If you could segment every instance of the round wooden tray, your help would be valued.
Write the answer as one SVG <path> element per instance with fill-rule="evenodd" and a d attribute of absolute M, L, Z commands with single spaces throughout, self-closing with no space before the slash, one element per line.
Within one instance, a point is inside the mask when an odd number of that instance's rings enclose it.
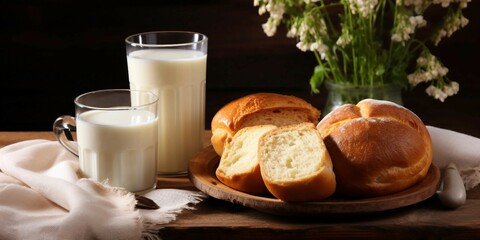
<path fill-rule="evenodd" d="M 215 171 L 219 163 L 220 158 L 211 145 L 197 154 L 189 163 L 189 177 L 193 185 L 201 191 L 212 197 L 249 207 L 264 212 L 277 215 L 296 216 L 314 216 L 336 214 L 347 214 L 370 213 L 377 212 L 399 208 L 414 204 L 423 201 L 435 194 L 440 181 L 440 172 L 438 168 L 432 164 L 425 179 L 413 186 L 403 191 L 397 193 L 379 197 L 369 198 L 354 198 L 342 197 L 334 195 L 322 201 L 314 202 L 292 203 L 287 203 L 279 200 L 270 195 L 264 196 L 260 196 L 252 195 L 235 190 L 225 185 L 218 180 L 215 175 Z"/>

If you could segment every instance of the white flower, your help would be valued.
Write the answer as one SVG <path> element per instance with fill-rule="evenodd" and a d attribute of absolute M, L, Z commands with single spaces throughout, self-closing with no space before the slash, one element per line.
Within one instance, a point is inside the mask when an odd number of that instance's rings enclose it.
<path fill-rule="evenodd" d="M 394 28 L 393 33 L 391 37 L 391 40 L 397 42 L 401 42 L 409 40 L 411 35 L 415 32 L 415 29 L 420 28 L 426 26 L 427 23 L 421 15 L 415 16 L 411 16 L 407 14 L 409 13 L 404 12 L 400 12 L 399 11 L 397 20 L 398 22 L 397 24 Z"/>
<path fill-rule="evenodd" d="M 298 48 L 303 51 L 316 51 L 320 53 L 323 57 L 322 57 L 323 59 L 326 53 L 329 49 L 329 47 L 321 41 L 320 40 L 316 42 L 311 42 L 301 41 L 296 44 L 297 48 Z"/>
<path fill-rule="evenodd" d="M 296 36 L 297 36 L 298 30 L 298 28 L 294 25 L 293 24 L 287 33 L 287 37 L 292 38 Z"/>
<path fill-rule="evenodd" d="M 398 33 L 394 33 L 393 35 L 392 33 L 391 39 L 392 41 L 397 42 L 402 42 L 403 40 L 403 39 L 402 35 Z"/>
<path fill-rule="evenodd" d="M 434 5 L 435 4 L 439 4 L 443 7 L 445 8 L 449 6 L 452 1 L 453 3 L 453 0 L 433 0 Z"/>
<path fill-rule="evenodd" d="M 376 5 L 378 2 L 378 0 L 345 0 L 349 3 L 349 7 L 354 15 L 355 14 L 359 13 L 358 14 L 363 17 L 366 17 L 373 13 L 374 10 Z"/>
<path fill-rule="evenodd" d="M 461 28 L 465 27 L 468 24 L 469 20 L 463 16 L 461 11 L 460 10 L 458 11 L 449 13 L 446 17 L 444 23 L 443 27 L 436 32 L 433 37 L 433 41 L 435 45 L 439 45 L 438 44 L 442 38 L 446 37 L 450 37 L 453 33 Z"/>
<path fill-rule="evenodd" d="M 306 43 L 300 41 L 300 43 L 299 41 L 296 45 L 296 47 L 304 52 L 306 52 L 309 48 Z"/>
<path fill-rule="evenodd" d="M 270 12 L 270 16 L 266 23 L 265 22 L 262 26 L 264 31 L 266 35 L 271 37 L 271 36 L 275 35 L 277 28 L 280 24 L 282 20 L 284 12 L 285 12 L 285 5 L 282 3 L 275 3 L 272 1 L 270 1 L 264 6 L 265 11 Z M 259 9 L 259 12 L 264 11 L 261 6 Z"/>
<path fill-rule="evenodd" d="M 425 66 L 427 65 L 428 61 L 425 57 L 421 56 L 416 60 L 418 61 L 416 61 L 419 66 Z"/>
<path fill-rule="evenodd" d="M 274 36 L 276 32 L 277 28 L 277 26 L 280 24 L 275 19 L 271 18 L 269 18 L 266 23 L 263 24 L 262 27 L 266 35 L 270 37 Z"/>
<path fill-rule="evenodd" d="M 435 56 L 428 52 L 424 52 L 417 60 L 417 70 L 413 73 L 408 75 L 407 78 L 410 85 L 415 86 L 422 82 L 426 82 L 441 78 L 445 76 L 448 72 L 448 68 L 444 67 L 442 64 Z"/>
<path fill-rule="evenodd" d="M 327 46 L 322 38 L 328 37 L 327 30 L 327 25 L 323 19 L 316 19 L 314 15 L 306 15 L 298 28 L 292 26 L 289 32 L 288 36 L 292 36 L 295 35 L 299 37 L 299 41 L 296 46 L 303 51 L 316 51 L 323 56 L 329 49 L 328 44 Z"/>
<path fill-rule="evenodd" d="M 262 15 L 267 12 L 266 7 L 267 6 L 263 5 L 259 7 L 258 10 L 258 14 L 261 15 Z"/>
<path fill-rule="evenodd" d="M 423 16 L 419 15 L 417 16 L 413 16 L 409 17 L 409 21 L 411 25 L 417 28 L 423 27 L 427 25 L 427 23 Z"/>
<path fill-rule="evenodd" d="M 457 94 L 459 90 L 459 84 L 456 82 L 452 81 L 449 85 L 444 85 L 442 89 L 439 88 L 433 85 L 431 85 L 426 89 L 426 93 L 430 96 L 435 97 L 433 98 L 440 100 L 442 103 L 449 96 L 451 96 Z"/>
<path fill-rule="evenodd" d="M 416 86 L 420 83 L 426 83 L 431 86 L 426 89 L 427 93 L 442 101 L 447 97 L 457 93 L 459 87 L 458 83 L 450 81 L 446 76 L 449 70 L 434 56 L 430 52 L 430 45 L 424 44 L 425 40 L 430 40 L 436 45 L 444 38 L 451 36 L 454 32 L 468 24 L 468 20 L 463 16 L 462 11 L 472 0 L 253 0 L 254 6 L 258 7 L 258 14 L 268 14 L 268 20 L 261 26 L 267 36 L 275 35 L 281 23 L 287 27 L 287 37 L 296 39 L 296 47 L 302 51 L 315 53 L 315 58 L 323 69 L 321 76 L 316 71 L 311 79 L 310 85 L 313 91 L 326 79 L 331 79 L 336 82 L 343 82 L 359 85 L 373 84 L 389 82 L 393 79 L 402 79 L 412 86 Z M 427 26 L 426 16 L 433 16 L 427 12 L 430 5 L 437 8 L 444 7 L 448 9 L 439 9 L 442 18 L 435 17 L 428 23 L 433 31 L 419 32 L 420 28 Z M 411 63 L 411 57 L 417 57 L 415 70 L 405 78 L 405 74 Z M 444 19 L 439 22 L 435 19 Z"/>
<path fill-rule="evenodd" d="M 266 5 L 266 9 L 269 13 L 270 11 L 270 16 L 276 19 L 282 19 L 283 15 L 285 11 L 285 5 L 282 3 L 275 3 L 272 1 L 271 1 Z"/>
<path fill-rule="evenodd" d="M 329 49 L 329 47 L 327 45 L 320 41 L 316 42 L 315 42 L 310 45 L 310 51 L 316 51 L 320 53 L 321 54 L 325 54 Z"/>
<path fill-rule="evenodd" d="M 427 1 L 423 0 L 397 0 L 397 5 L 410 6 L 412 6 L 417 14 L 420 14 L 424 12 L 425 10 L 429 5 L 429 2 L 432 0 Z"/>
<path fill-rule="evenodd" d="M 450 83 L 451 84 L 444 87 L 444 92 L 449 96 L 451 96 L 457 94 L 459 90 L 459 83 L 454 81 L 453 81 Z"/>
<path fill-rule="evenodd" d="M 352 43 L 351 42 L 353 38 L 352 34 L 349 32 L 348 28 L 345 28 L 345 26 L 342 30 L 342 35 L 340 35 L 336 42 L 336 45 L 343 47 L 344 47 L 350 43 Z"/>
<path fill-rule="evenodd" d="M 451 3 L 458 3 L 460 8 L 466 8 L 468 4 L 471 0 L 433 0 L 433 4 L 438 4 L 445 8 L 449 7 Z"/>
<path fill-rule="evenodd" d="M 423 56 L 417 59 L 417 68 L 418 68 L 416 72 L 407 76 L 409 83 L 414 86 L 421 82 L 433 81 L 431 85 L 426 89 L 426 93 L 430 96 L 434 97 L 442 102 L 449 96 L 455 95 L 459 90 L 459 84 L 453 81 L 445 85 L 444 78 L 448 72 L 448 69 L 442 66 L 442 64 L 431 54 L 427 52 L 422 53 Z"/>
<path fill-rule="evenodd" d="M 408 80 L 410 85 L 415 86 L 420 83 L 429 81 L 427 74 L 423 73 L 411 73 L 413 74 L 409 74 L 407 77 Z"/>
<path fill-rule="evenodd" d="M 428 95 L 434 97 L 435 99 L 439 99 L 442 102 L 449 96 L 441 90 L 433 85 L 430 85 L 425 91 Z"/>
<path fill-rule="evenodd" d="M 470 0 L 457 0 L 458 3 L 459 1 L 459 7 L 462 8 L 467 8 L 468 4 L 468 2 L 472 1 Z"/>
<path fill-rule="evenodd" d="M 285 6 L 282 2 L 278 2 L 270 0 L 254 0 L 254 6 L 258 6 L 259 7 L 258 11 L 259 15 L 263 15 L 264 13 L 269 12 L 270 15 L 266 23 L 262 24 L 262 27 L 266 35 L 271 37 L 271 36 L 275 35 L 277 28 L 281 23 L 282 21 L 283 15 L 285 12 Z"/>

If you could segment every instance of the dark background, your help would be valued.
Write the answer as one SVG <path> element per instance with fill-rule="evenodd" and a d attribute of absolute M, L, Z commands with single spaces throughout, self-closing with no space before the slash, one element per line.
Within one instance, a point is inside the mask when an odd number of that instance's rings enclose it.
<path fill-rule="evenodd" d="M 129 1 L 56 0 L 26 1 L 0 1 L 0 61 L 0 131 L 49 131 L 56 116 L 73 113 L 75 96 L 88 91 L 109 88 L 128 88 L 127 70 L 124 41 L 126 36 L 136 33 L 155 30 L 181 30 L 202 32 L 209 37 L 207 80 L 207 99 L 206 122 L 208 128 L 212 117 L 218 109 L 229 101 L 249 93 L 264 91 L 292 94 L 303 98 L 322 110 L 326 97 L 325 89 L 318 95 L 311 95 L 308 80 L 315 65 L 314 53 L 303 53 L 295 47 L 295 40 L 286 38 L 283 30 L 271 39 L 264 34 L 260 25 L 266 21 L 266 16 L 259 16 L 252 0 L 233 0 L 149 1 L 145 0 Z M 480 1 L 474 0 L 463 13 L 470 21 L 469 25 L 441 43 L 433 52 L 439 57 L 450 70 L 448 76 L 460 84 L 460 92 L 442 103 L 426 95 L 422 86 L 403 92 L 404 105 L 416 113 L 427 124 L 459 131 L 480 137 L 480 80 L 477 75 L 480 70 Z"/>

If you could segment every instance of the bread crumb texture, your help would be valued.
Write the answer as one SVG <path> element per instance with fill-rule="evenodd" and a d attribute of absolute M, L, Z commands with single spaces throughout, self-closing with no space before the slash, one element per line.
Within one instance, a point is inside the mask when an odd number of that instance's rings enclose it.
<path fill-rule="evenodd" d="M 270 125 L 266 125 L 264 126 L 260 125 L 254 127 L 254 126 L 241 129 L 233 138 L 231 142 L 227 143 L 226 149 L 222 155 L 219 167 L 220 171 L 223 171 L 226 176 L 234 175 L 239 173 L 243 173 L 250 170 L 258 164 L 257 152 L 259 139 L 267 132 L 277 127 Z"/>
<path fill-rule="evenodd" d="M 311 131 L 310 131 L 292 129 L 287 131 L 280 131 L 267 137 L 263 143 L 264 159 L 264 166 L 265 174 L 273 181 L 293 181 L 299 178 L 304 178 L 310 176 L 319 171 L 322 166 L 321 158 L 322 152 L 321 150 L 318 136 Z"/>
<path fill-rule="evenodd" d="M 277 128 L 268 132 L 260 139 L 258 155 L 263 180 L 270 193 L 282 201 L 289 202 L 319 201 L 328 197 L 334 193 L 336 185 L 335 180 L 335 176 L 330 157 L 327 151 L 320 134 L 313 123 L 304 123 Z"/>
<path fill-rule="evenodd" d="M 221 182 L 230 187 L 251 194 L 260 194 L 267 193 L 268 191 L 262 179 L 258 158 L 258 149 L 259 139 L 267 132 L 277 128 L 273 125 L 260 125 L 243 128 L 235 134 L 231 141 L 227 142 L 218 167 L 216 171 L 216 176 Z"/>

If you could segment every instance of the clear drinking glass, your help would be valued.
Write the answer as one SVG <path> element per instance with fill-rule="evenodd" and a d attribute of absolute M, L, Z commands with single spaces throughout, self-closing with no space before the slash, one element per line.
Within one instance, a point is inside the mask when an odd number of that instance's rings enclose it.
<path fill-rule="evenodd" d="M 111 90 L 103 90 L 86 93 L 79 96 L 74 100 L 75 106 L 75 118 L 71 116 L 61 116 L 54 123 L 53 130 L 59 142 L 68 150 L 79 157 L 79 164 L 83 177 L 91 178 L 101 182 L 108 180 L 109 185 L 120 187 L 132 192 L 138 192 L 155 188 L 156 184 L 157 133 L 158 121 L 157 107 L 158 97 L 152 93 L 141 91 L 134 91 L 127 89 L 113 89 Z M 72 131 L 76 131 L 77 144 L 73 143 Z"/>
<path fill-rule="evenodd" d="M 203 136 L 205 128 L 205 98 L 208 37 L 200 33 L 176 31 L 159 31 L 157 32 L 149 32 L 132 35 L 125 38 L 130 89 L 151 91 L 159 97 L 158 145 L 157 174 L 171 176 L 186 175 L 188 168 L 188 162 L 203 146 Z"/>

